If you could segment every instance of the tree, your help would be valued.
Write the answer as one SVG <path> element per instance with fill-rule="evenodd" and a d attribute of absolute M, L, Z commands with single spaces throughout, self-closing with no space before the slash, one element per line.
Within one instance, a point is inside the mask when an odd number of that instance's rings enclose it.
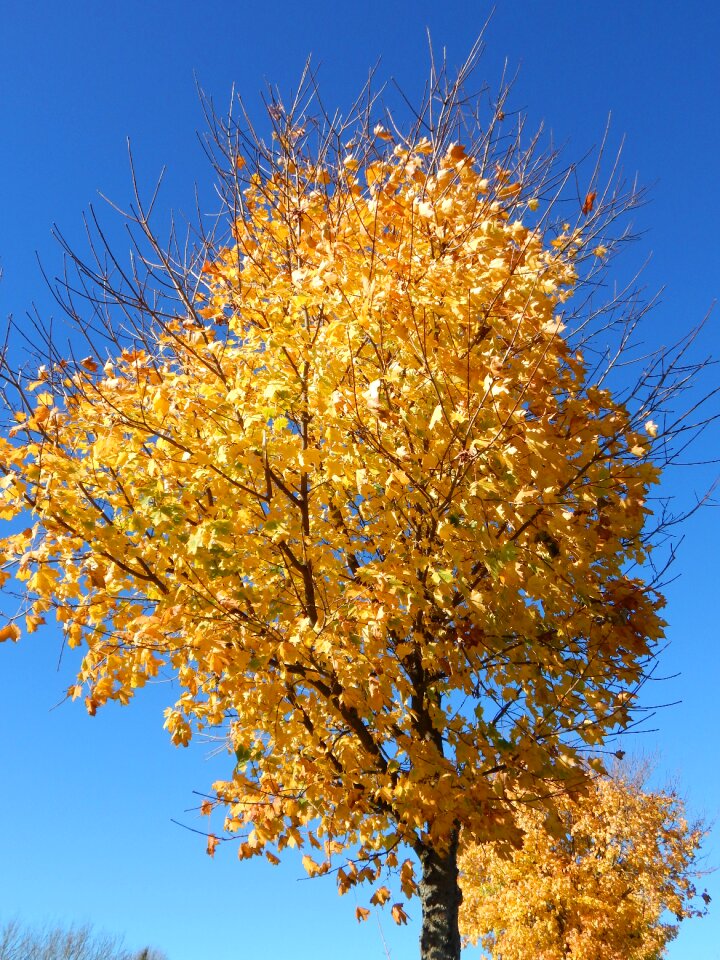
<path fill-rule="evenodd" d="M 227 780 L 214 784 L 201 810 L 224 809 L 224 834 L 208 836 L 208 852 L 234 836 L 242 859 L 306 845 L 303 865 L 311 876 L 335 871 L 340 891 L 397 872 L 404 896 L 420 895 L 423 913 L 421 952 L 425 960 L 459 956 L 457 849 L 468 842 L 520 843 L 519 808 L 554 811 L 564 791 L 581 791 L 589 776 L 584 754 L 631 720 L 633 705 L 663 635 L 661 574 L 644 562 L 669 521 L 662 514 L 649 529 L 648 495 L 694 425 L 670 405 L 693 378 L 686 342 L 644 358 L 635 381 L 611 388 L 614 355 L 624 357 L 645 306 L 630 296 L 598 301 L 606 266 L 627 235 L 619 220 L 639 199 L 618 180 L 602 188 L 597 161 L 578 196 L 578 169 L 521 147 L 522 121 L 507 133 L 504 93 L 489 109 L 462 92 L 477 60 L 477 47 L 454 82 L 433 65 L 428 98 L 402 130 L 367 90 L 347 121 L 325 115 L 308 72 L 292 105 L 268 103 L 272 139 L 267 145 L 247 120 L 209 120 L 225 209 L 214 231 L 162 244 L 138 193 L 127 217 L 135 230 L 133 258 L 125 268 L 95 220 L 95 264 L 67 252 L 73 270 L 55 292 L 94 350 L 89 356 L 59 350 L 49 333 L 32 382 L 8 362 L 3 371 L 12 423 L 0 448 L 0 516 L 14 523 L 1 545 L 6 573 L 22 582 L 26 603 L 0 633 L 9 640 L 55 616 L 69 648 L 85 649 L 72 698 L 83 698 L 90 715 L 109 700 L 126 704 L 159 670 L 170 669 L 183 690 L 165 718 L 173 742 L 186 746 L 194 729 L 222 730 L 237 761 Z M 405 921 L 404 903 L 380 884 L 369 899 Z"/>
<path fill-rule="evenodd" d="M 695 864 L 704 829 L 687 822 L 683 804 L 674 791 L 645 791 L 642 776 L 599 777 L 586 795 L 564 802 L 559 821 L 549 833 L 541 812 L 529 809 L 520 814 L 525 833 L 521 847 L 508 858 L 496 854 L 491 843 L 467 848 L 461 859 L 463 899 L 460 926 L 471 943 L 480 943 L 491 957 L 520 960 L 530 956 L 550 960 L 657 960 L 665 955 L 665 947 L 678 933 L 678 924 L 667 922 L 667 913 L 672 913 L 677 921 L 704 912 L 696 906 Z"/>
<path fill-rule="evenodd" d="M 164 954 L 147 948 L 137 952 L 128 951 L 123 945 L 121 939 L 96 932 L 91 926 L 71 927 L 66 929 L 59 927 L 31 928 L 20 924 L 16 919 L 5 923 L 0 930 L 0 960 L 165 960 Z"/>

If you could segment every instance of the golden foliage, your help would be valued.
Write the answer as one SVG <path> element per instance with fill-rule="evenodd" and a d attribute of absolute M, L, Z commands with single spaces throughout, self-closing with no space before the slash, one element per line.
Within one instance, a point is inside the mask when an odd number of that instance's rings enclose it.
<path fill-rule="evenodd" d="M 54 613 L 69 647 L 84 651 L 73 698 L 82 696 L 91 715 L 110 699 L 125 704 L 151 679 L 169 670 L 181 691 L 164 720 L 174 744 L 187 745 L 195 730 L 224 730 L 238 762 L 203 811 L 224 806 L 226 832 L 238 835 L 241 859 L 311 843 L 322 859 L 303 858 L 309 874 L 327 873 L 350 846 L 359 858 L 336 872 L 341 893 L 363 880 L 375 883 L 401 843 L 442 847 L 458 828 L 477 840 L 519 841 L 514 802 L 540 802 L 587 777 L 579 752 L 628 721 L 636 687 L 663 631 L 662 600 L 642 579 L 647 492 L 659 475 L 649 456 L 655 434 L 622 403 L 589 376 L 584 357 L 564 329 L 564 311 L 584 270 L 597 268 L 600 202 L 585 200 L 583 227 L 545 228 L 526 158 L 497 160 L 444 136 L 403 140 L 380 125 L 337 154 L 315 152 L 303 129 L 280 124 L 273 149 L 255 157 L 230 156 L 235 193 L 228 243 L 207 250 L 198 269 L 181 275 L 157 252 L 179 301 L 174 313 L 135 296 L 152 324 L 147 332 L 109 357 L 58 361 L 39 370 L 0 445 L 0 517 L 30 517 L 30 526 L 1 540 L 2 556 L 26 591 L 28 630 Z M 408 860 L 399 877 L 406 897 L 417 888 Z M 15 638 L 14 623 L 0 637 Z"/>
<path fill-rule="evenodd" d="M 665 946 L 677 935 L 677 923 L 667 922 L 667 911 L 678 920 L 703 912 L 694 905 L 693 869 L 704 830 L 687 822 L 682 803 L 673 792 L 645 792 L 636 779 L 596 779 L 587 795 L 565 801 L 559 820 L 550 831 L 541 812 L 528 809 L 521 814 L 521 823 L 526 831 L 522 846 L 508 858 L 497 853 L 492 844 L 470 846 L 461 857 L 463 898 L 460 929 L 471 942 L 481 943 L 491 956 L 512 960 L 653 960 L 665 955 Z"/>

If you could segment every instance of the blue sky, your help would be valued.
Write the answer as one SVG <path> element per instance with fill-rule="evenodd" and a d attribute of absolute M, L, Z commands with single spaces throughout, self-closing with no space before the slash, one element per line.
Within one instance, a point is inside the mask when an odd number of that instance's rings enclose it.
<path fill-rule="evenodd" d="M 327 107 L 346 107 L 378 59 L 380 79 L 395 77 L 411 95 L 421 89 L 427 66 L 426 27 L 452 64 L 461 62 L 491 10 L 485 2 L 339 3 L 211 4 L 141 0 L 118 3 L 5 0 L 0 18 L 0 267 L 0 315 L 22 320 L 33 305 L 47 322 L 56 311 L 37 267 L 36 253 L 51 276 L 61 271 L 61 255 L 50 234 L 54 222 L 83 251 L 82 213 L 104 193 L 122 206 L 131 196 L 125 140 L 130 137 L 141 182 L 148 187 L 167 165 L 158 223 L 173 209 L 192 213 L 194 184 L 212 210 L 212 176 L 195 134 L 204 126 L 194 78 L 223 110 L 234 84 L 254 109 L 266 80 L 288 92 L 312 52 Z M 162 711 L 173 691 L 158 683 L 130 709 L 107 708 L 90 720 L 79 706 L 57 705 L 72 675 L 73 658 L 65 657 L 58 670 L 60 639 L 51 630 L 0 650 L 0 769 L 0 920 L 16 914 L 29 920 L 92 921 L 111 932 L 124 933 L 132 947 L 153 943 L 175 960 L 293 957 L 298 960 L 385 958 L 384 939 L 393 960 L 417 957 L 417 923 L 398 931 L 385 913 L 358 927 L 352 894 L 339 901 L 331 879 L 305 880 L 298 858 L 278 867 L 237 861 L 226 848 L 209 860 L 201 838 L 172 824 L 171 818 L 199 827 L 194 793 L 228 770 L 229 759 L 208 742 L 184 751 L 171 748 L 162 729 Z M 602 5 L 565 0 L 498 1 L 479 75 L 497 86 L 506 58 L 511 74 L 520 69 L 510 102 L 577 157 L 597 143 L 612 112 L 611 145 L 625 137 L 623 168 L 651 189 L 651 202 L 634 217 L 641 239 L 628 254 L 625 270 L 652 256 L 644 276 L 649 291 L 664 287 L 661 303 L 646 323 L 648 344 L 668 343 L 703 317 L 718 294 L 720 195 L 717 185 L 720 10 L 702 0 L 612 0 Z M 648 703 L 680 702 L 659 712 L 629 749 L 658 754 L 658 780 L 676 779 L 694 812 L 717 819 L 720 790 L 717 739 L 720 717 L 717 599 L 720 511 L 710 507 L 689 520 L 674 572 L 681 575 L 667 590 L 670 648 L 647 695 Z M 709 918 L 687 924 L 668 954 L 671 959 L 720 957 L 720 883 L 712 876 L 706 880 L 716 904 Z M 666 490 L 687 505 L 720 472 L 718 464 L 670 476 Z M 701 439 L 697 459 L 720 455 L 718 430 Z M 720 354 L 717 316 L 704 333 L 703 348 Z M 709 863 L 720 864 L 718 833 L 706 845 Z M 112 226 L 116 250 L 126 241 L 119 227 Z"/>

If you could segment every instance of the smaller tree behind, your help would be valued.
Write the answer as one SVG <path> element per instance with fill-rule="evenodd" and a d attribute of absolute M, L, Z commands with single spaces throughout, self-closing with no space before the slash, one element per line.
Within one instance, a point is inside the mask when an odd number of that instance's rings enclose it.
<path fill-rule="evenodd" d="M 637 960 L 657 960 L 665 955 L 665 946 L 677 936 L 679 920 L 705 912 L 697 906 L 697 893 L 693 881 L 698 850 L 705 832 L 700 825 L 687 823 L 683 803 L 674 791 L 652 792 L 644 790 L 645 776 L 639 770 L 631 775 L 598 778 L 584 796 L 568 799 L 557 823 L 547 824 L 541 812 L 529 809 L 520 816 L 526 833 L 522 847 L 508 859 L 500 856 L 491 844 L 471 847 L 461 861 L 463 895 L 460 927 L 468 941 L 481 944 L 491 957 L 506 960 Z M 678 922 L 666 922 L 670 912 Z"/>

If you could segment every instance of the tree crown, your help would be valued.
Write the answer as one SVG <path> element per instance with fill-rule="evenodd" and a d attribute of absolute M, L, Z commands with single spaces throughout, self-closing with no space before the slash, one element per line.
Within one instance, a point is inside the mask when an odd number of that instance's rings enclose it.
<path fill-rule="evenodd" d="M 442 848 L 454 836 L 519 842 L 517 804 L 552 808 L 559 791 L 581 788 L 588 774 L 581 757 L 629 720 L 632 702 L 663 632 L 662 597 L 644 575 L 648 491 L 659 481 L 652 446 L 673 434 L 650 419 L 672 390 L 667 368 L 648 364 L 633 402 L 615 397 L 584 353 L 588 326 L 602 314 L 585 300 L 611 250 L 608 230 L 635 197 L 590 182 L 568 222 L 552 213 L 569 177 L 501 133 L 502 109 L 487 129 L 463 130 L 463 72 L 449 87 L 438 76 L 420 122 L 405 135 L 362 114 L 348 145 L 346 126 L 271 104 L 275 136 L 270 147 L 233 127 L 219 134 L 228 220 L 226 241 L 205 237 L 198 256 L 186 263 L 160 244 L 139 201 L 130 217 L 153 250 L 133 272 L 75 262 L 84 287 L 112 347 L 81 359 L 51 354 L 31 384 L 8 368 L 14 424 L 0 446 L 2 518 L 30 517 L 27 527 L 1 541 L 5 565 L 24 584 L 26 628 L 31 632 L 53 611 L 69 646 L 85 648 L 73 697 L 84 696 L 90 714 L 109 700 L 127 703 L 146 682 L 168 668 L 182 690 L 165 721 L 175 744 L 188 744 L 193 728 L 225 730 L 238 763 L 202 806 L 226 808 L 225 830 L 240 835 L 241 858 L 308 842 L 322 853 L 304 858 L 309 873 L 328 872 L 338 854 L 352 846 L 358 857 L 337 872 L 341 891 L 396 864 L 401 846 Z M 414 891 L 412 860 L 400 869 L 403 891 Z M 71 286 L 64 292 L 70 313 L 84 320 Z M 0 632 L 6 640 L 20 634 L 14 621 Z"/>

